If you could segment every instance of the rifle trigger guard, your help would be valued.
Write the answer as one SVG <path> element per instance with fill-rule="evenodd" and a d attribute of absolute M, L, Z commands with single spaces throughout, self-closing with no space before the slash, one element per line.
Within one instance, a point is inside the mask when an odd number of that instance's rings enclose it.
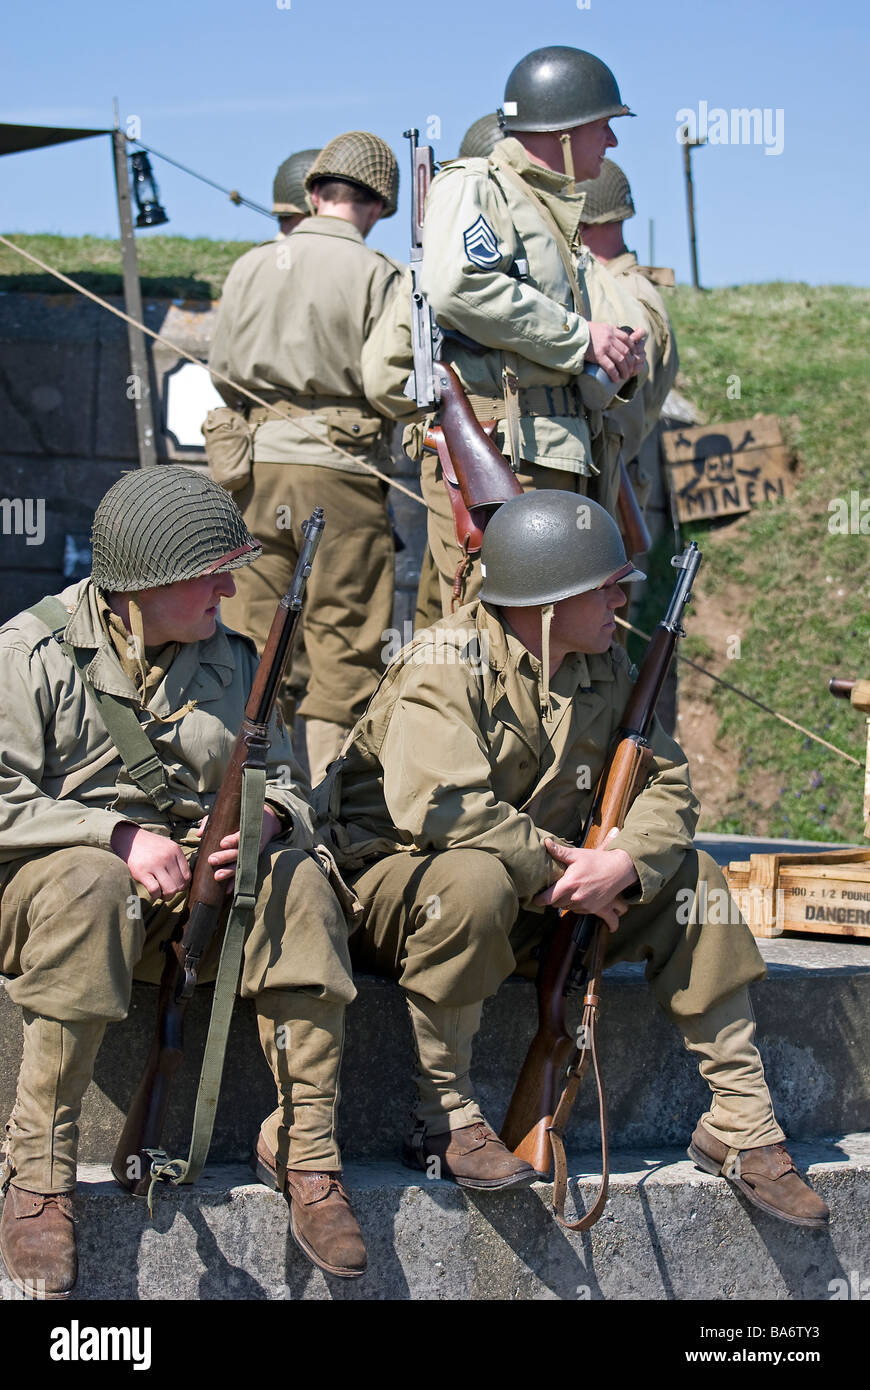
<path fill-rule="evenodd" d="M 178 992 L 177 999 L 189 1000 L 194 994 L 197 982 L 197 972 L 198 960 L 190 964 L 186 963 L 184 967 L 184 979 Z"/>

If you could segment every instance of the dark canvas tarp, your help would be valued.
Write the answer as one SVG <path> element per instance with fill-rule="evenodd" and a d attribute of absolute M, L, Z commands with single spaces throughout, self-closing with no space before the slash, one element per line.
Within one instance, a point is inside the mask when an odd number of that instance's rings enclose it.
<path fill-rule="evenodd" d="M 0 155 L 14 153 L 105 134 L 111 134 L 110 130 L 100 129 L 62 128 L 9 124 L 0 124 Z"/>

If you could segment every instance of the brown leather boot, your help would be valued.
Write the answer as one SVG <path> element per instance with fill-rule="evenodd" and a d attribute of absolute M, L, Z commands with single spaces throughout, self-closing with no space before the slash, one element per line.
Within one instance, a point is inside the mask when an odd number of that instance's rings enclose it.
<path fill-rule="evenodd" d="M 460 1186 L 477 1189 L 496 1189 L 532 1181 L 537 1177 L 534 1168 L 509 1150 L 484 1120 L 474 1124 L 436 1135 L 427 1135 L 423 1129 L 417 1129 L 403 1142 L 402 1161 L 406 1166 L 425 1170 L 429 1175 L 454 1181 Z"/>
<path fill-rule="evenodd" d="M 829 1223 L 830 1215 L 827 1205 L 800 1177 L 783 1143 L 778 1143 L 734 1152 L 698 1123 L 687 1153 L 702 1170 L 725 1177 L 737 1187 L 753 1205 L 773 1216 L 796 1225 L 816 1228 L 824 1227 Z"/>
<path fill-rule="evenodd" d="M 279 1184 L 276 1160 L 260 1134 L 252 1163 L 255 1173 L 266 1185 L 284 1191 L 290 1203 L 290 1227 L 297 1244 L 312 1262 L 328 1273 L 347 1278 L 360 1277 L 367 1269 L 367 1255 L 361 1232 L 346 1192 L 342 1185 L 340 1172 L 288 1169 L 283 1172 L 283 1185 Z"/>
<path fill-rule="evenodd" d="M 58 1300 L 68 1298 L 77 1281 L 77 1250 L 71 1199 L 69 1194 L 44 1195 L 9 1185 L 0 1220 L 0 1249 L 9 1277 L 17 1288 L 35 1299 Z"/>

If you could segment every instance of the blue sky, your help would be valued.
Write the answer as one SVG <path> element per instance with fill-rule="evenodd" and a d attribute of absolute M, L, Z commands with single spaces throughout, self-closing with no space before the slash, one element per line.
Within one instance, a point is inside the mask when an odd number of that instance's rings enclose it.
<path fill-rule="evenodd" d="M 111 126 L 113 96 L 119 97 L 122 124 L 138 115 L 143 142 L 268 206 L 275 168 L 287 155 L 353 128 L 371 129 L 393 144 L 403 175 L 399 213 L 373 230 L 370 243 L 406 261 L 409 218 L 405 127 L 439 120 L 436 157 L 451 158 L 470 122 L 501 103 L 506 75 L 525 52 L 553 42 L 587 48 L 609 63 L 637 119 L 614 122 L 621 147 L 613 153 L 630 177 L 639 216 L 627 224 L 628 242 L 647 261 L 650 217 L 655 221 L 655 261 L 676 267 L 678 281 L 690 279 L 681 151 L 675 137 L 679 110 L 759 108 L 769 113 L 768 144 L 782 152 L 766 154 L 764 143 L 713 143 L 693 154 L 702 283 L 711 286 L 775 279 L 868 285 L 868 156 L 865 111 L 870 55 L 870 10 L 857 0 L 730 0 L 587 0 L 531 0 L 444 0 L 434 6 L 400 0 L 223 0 L 131 5 L 87 0 L 75 5 L 19 6 L 5 20 L 0 120 L 24 123 Z M 117 235 L 109 141 L 102 139 L 3 158 L 0 164 L 0 228 L 6 231 Z M 154 167 L 170 220 L 166 233 L 260 240 L 271 235 L 271 223 L 158 160 Z"/>

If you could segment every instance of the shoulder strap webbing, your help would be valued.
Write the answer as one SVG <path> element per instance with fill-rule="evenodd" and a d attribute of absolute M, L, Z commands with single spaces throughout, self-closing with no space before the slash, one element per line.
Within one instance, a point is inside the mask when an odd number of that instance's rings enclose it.
<path fill-rule="evenodd" d="M 28 611 L 45 624 L 56 638 L 65 654 L 77 669 L 89 698 L 97 711 L 132 780 L 148 797 L 161 813 L 165 813 L 173 806 L 173 798 L 169 790 L 164 769 L 158 754 L 130 705 L 107 693 L 96 689 L 86 675 L 91 658 L 61 639 L 70 614 L 56 596 L 47 596 Z"/>

